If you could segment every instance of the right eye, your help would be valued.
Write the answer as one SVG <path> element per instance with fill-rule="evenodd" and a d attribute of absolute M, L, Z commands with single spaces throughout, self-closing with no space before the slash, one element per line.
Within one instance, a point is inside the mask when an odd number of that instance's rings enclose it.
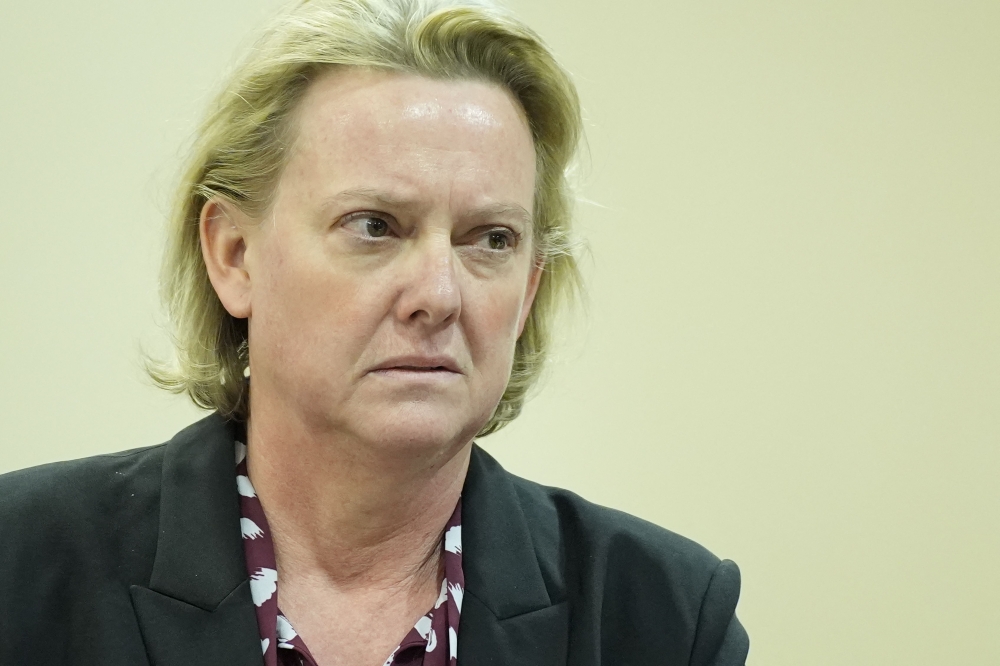
<path fill-rule="evenodd" d="M 390 224 L 384 215 L 368 212 L 349 215 L 342 224 L 345 229 L 365 239 L 373 239 L 382 238 L 393 232 Z"/>

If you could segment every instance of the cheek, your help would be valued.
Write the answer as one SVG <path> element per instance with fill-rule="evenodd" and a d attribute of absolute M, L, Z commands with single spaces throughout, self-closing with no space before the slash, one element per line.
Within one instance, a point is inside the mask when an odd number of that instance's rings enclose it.
<path fill-rule="evenodd" d="M 482 372 L 508 374 L 518 331 L 518 326 L 524 294 L 524 286 L 519 283 L 499 289 L 484 289 L 463 302 L 466 332 L 469 337 L 472 355 L 477 365 L 481 365 Z"/>
<path fill-rule="evenodd" d="M 289 368 L 328 367 L 345 365 L 352 356 L 349 352 L 369 338 L 375 321 L 371 323 L 372 299 L 365 297 L 362 288 L 364 283 L 354 275 L 336 270 L 336 263 L 315 249 L 293 247 L 288 244 L 273 243 L 261 256 L 261 265 L 266 267 L 253 282 L 251 336 L 257 338 L 258 348 L 273 350 L 275 364 L 287 364 Z"/>

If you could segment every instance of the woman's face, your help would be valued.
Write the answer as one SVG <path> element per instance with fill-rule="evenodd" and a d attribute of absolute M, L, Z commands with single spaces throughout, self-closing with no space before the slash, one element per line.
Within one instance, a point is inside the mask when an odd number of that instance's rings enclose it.
<path fill-rule="evenodd" d="M 342 433 L 379 447 L 438 446 L 468 442 L 490 417 L 508 381 L 515 343 L 531 306 L 540 272 L 534 261 L 531 232 L 536 155 L 523 113 L 508 93 L 493 85 L 471 81 L 446 81 L 356 69 L 343 69 L 325 74 L 310 87 L 297 112 L 297 134 L 270 213 L 247 230 L 244 265 L 248 280 L 252 411 L 278 408 L 310 428 Z"/>

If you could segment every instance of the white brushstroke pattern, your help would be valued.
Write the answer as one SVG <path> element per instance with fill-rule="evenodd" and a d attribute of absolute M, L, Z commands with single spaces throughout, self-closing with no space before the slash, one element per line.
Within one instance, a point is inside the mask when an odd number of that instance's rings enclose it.
<path fill-rule="evenodd" d="M 247 476 L 243 475 L 237 475 L 237 488 L 239 494 L 245 497 L 256 497 L 255 491 L 252 484 Z"/>
<path fill-rule="evenodd" d="M 461 611 L 464 594 L 464 589 L 458 584 L 449 584 L 449 594 L 454 601 L 459 612 Z"/>
<path fill-rule="evenodd" d="M 457 554 L 462 553 L 461 527 L 459 524 L 450 528 L 445 535 L 445 551 Z"/>
<path fill-rule="evenodd" d="M 243 537 L 252 540 L 263 537 L 264 533 L 262 529 L 258 525 L 248 518 L 241 518 L 240 521 L 241 529 Z"/>
<path fill-rule="evenodd" d="M 255 605 L 259 607 L 266 601 L 272 597 L 276 590 L 277 574 L 276 570 L 262 567 L 257 570 L 250 578 L 251 595 Z"/>

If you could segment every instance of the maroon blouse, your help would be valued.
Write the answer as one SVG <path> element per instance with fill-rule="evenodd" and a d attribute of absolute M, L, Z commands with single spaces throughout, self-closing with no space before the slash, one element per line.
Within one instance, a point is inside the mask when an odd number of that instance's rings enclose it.
<path fill-rule="evenodd" d="M 241 526 L 246 564 L 250 578 L 251 594 L 255 605 L 265 666 L 318 666 L 302 639 L 282 614 L 278 605 L 277 571 L 273 544 L 265 514 L 248 476 L 246 460 L 247 446 L 237 440 L 235 454 L 238 492 L 240 496 Z M 440 594 L 433 607 L 419 620 L 385 661 L 385 666 L 456 666 L 457 658 L 459 621 L 464 590 L 461 538 L 461 501 L 460 499 L 445 529 L 443 542 L 444 572 Z"/>

